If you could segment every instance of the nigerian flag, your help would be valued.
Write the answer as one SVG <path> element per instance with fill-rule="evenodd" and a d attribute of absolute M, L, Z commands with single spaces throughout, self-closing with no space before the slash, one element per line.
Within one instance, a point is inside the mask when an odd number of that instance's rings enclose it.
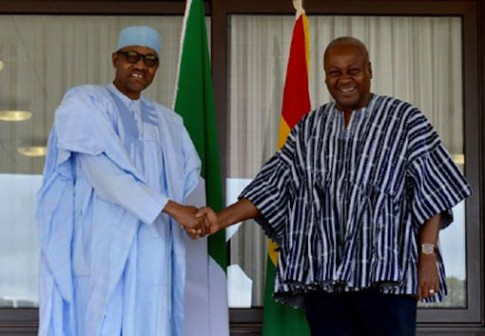
<path fill-rule="evenodd" d="M 201 182 L 192 204 L 199 205 L 206 205 L 219 212 L 223 206 L 223 198 L 219 154 L 217 140 L 217 130 L 206 25 L 202 0 L 188 0 L 186 6 L 181 41 L 181 46 L 174 109 L 181 116 L 202 161 Z M 185 298 L 185 316 L 184 335 L 211 336 L 229 336 L 226 271 L 226 251 L 225 232 L 222 230 L 206 239 L 200 239 L 196 241 L 187 241 L 187 268 Z"/>

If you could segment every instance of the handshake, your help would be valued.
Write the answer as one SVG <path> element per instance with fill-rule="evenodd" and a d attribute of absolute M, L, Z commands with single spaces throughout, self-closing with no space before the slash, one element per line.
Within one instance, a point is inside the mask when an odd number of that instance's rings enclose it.
<path fill-rule="evenodd" d="M 164 211 L 174 218 L 186 232 L 191 239 L 196 239 L 215 233 L 220 229 L 218 221 L 218 217 L 214 210 L 208 207 L 196 208 L 198 207 L 192 206 L 184 205 L 169 201 L 167 205 L 164 209 Z"/>
<path fill-rule="evenodd" d="M 195 239 L 212 234 L 222 229 L 239 222 L 249 219 L 257 218 L 261 215 L 256 206 L 249 200 L 245 198 L 241 198 L 235 203 L 225 208 L 217 213 L 209 207 L 196 208 L 195 206 L 182 205 L 172 201 L 168 202 L 163 211 L 171 216 L 176 220 L 187 233 L 190 238 Z"/>

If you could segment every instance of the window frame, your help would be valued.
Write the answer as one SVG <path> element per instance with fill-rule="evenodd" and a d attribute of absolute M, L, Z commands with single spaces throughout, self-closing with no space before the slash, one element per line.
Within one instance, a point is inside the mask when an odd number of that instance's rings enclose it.
<path fill-rule="evenodd" d="M 485 266 L 483 254 L 484 236 L 483 214 L 480 207 L 483 194 L 485 141 L 485 109 L 485 35 L 478 33 L 485 31 L 485 4 L 478 0 L 439 0 L 421 1 L 417 0 L 329 1 L 307 0 L 304 5 L 308 15 L 378 15 L 413 16 L 457 16 L 462 18 L 463 36 L 463 87 L 466 166 L 465 173 L 474 190 L 474 195 L 466 202 L 467 238 L 467 307 L 463 309 L 419 309 L 418 331 L 423 334 L 444 334 L 449 333 L 472 334 L 485 332 L 484 319 L 484 276 Z M 213 0 L 205 3 L 206 14 L 211 15 L 212 68 L 219 136 L 221 164 L 224 173 L 227 159 L 225 144 L 229 135 L 226 130 L 228 98 L 229 15 L 236 14 L 294 15 L 292 1 L 270 0 Z M 97 15 L 183 15 L 186 1 L 126 1 L 106 0 L 102 1 L 90 0 L 26 0 L 22 1 L 0 0 L 0 15 L 62 15 L 80 15 L 84 14 Z M 30 308 L 0 309 L 0 335 L 15 334 L 36 335 L 38 326 L 38 314 L 37 309 Z M 262 307 L 248 309 L 231 309 L 230 315 L 231 329 L 257 331 L 261 330 L 262 318 Z M 478 293 L 474 292 L 469 288 L 478 289 Z"/>

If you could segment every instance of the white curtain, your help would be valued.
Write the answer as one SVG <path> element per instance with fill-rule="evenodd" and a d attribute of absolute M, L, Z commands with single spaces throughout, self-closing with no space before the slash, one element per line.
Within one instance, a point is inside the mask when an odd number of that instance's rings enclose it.
<path fill-rule="evenodd" d="M 331 99 L 324 84 L 323 53 L 326 46 L 333 38 L 346 35 L 360 38 L 368 47 L 373 70 L 372 91 L 378 94 L 394 96 L 410 102 L 419 107 L 429 118 L 451 153 L 459 156 L 463 154 L 463 128 L 461 19 L 454 17 L 380 17 L 358 16 L 309 16 L 311 61 L 310 86 L 312 110 Z M 283 16 L 253 16 L 233 15 L 230 21 L 230 52 L 228 140 L 228 177 L 235 179 L 252 179 L 263 164 L 276 150 L 283 89 L 289 48 L 295 17 Z M 253 280 L 253 305 L 263 305 L 264 274 L 266 259 L 266 240 L 258 226 L 251 222 L 241 226 L 231 241 L 231 262 L 239 264 Z M 464 237 L 459 243 L 461 265 L 464 271 Z M 458 227 L 462 238 L 464 231 L 464 219 Z"/>

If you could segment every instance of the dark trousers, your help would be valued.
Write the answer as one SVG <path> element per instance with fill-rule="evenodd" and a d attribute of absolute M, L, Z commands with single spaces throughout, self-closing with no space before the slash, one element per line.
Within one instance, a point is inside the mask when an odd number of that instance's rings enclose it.
<path fill-rule="evenodd" d="M 401 295 L 383 294 L 371 289 L 352 293 L 324 293 L 320 292 L 307 294 L 305 298 L 306 313 L 312 336 L 414 336 L 416 332 L 416 322 L 417 302 L 415 298 L 409 295 Z"/>

